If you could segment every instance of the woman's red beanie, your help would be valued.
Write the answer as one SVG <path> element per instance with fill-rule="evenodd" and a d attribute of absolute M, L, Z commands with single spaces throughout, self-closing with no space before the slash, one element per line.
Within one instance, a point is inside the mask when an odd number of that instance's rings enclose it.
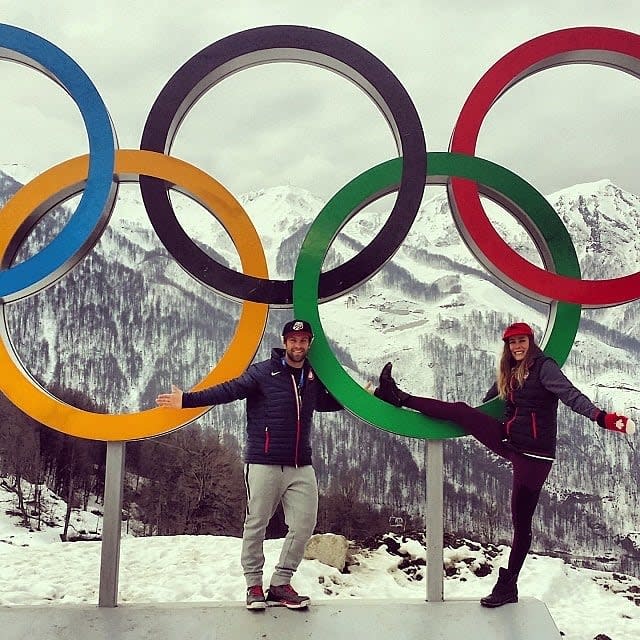
<path fill-rule="evenodd" d="M 503 334 L 502 339 L 505 341 L 514 336 L 519 335 L 526 335 L 532 337 L 533 339 L 534 335 L 532 328 L 527 324 L 522 322 L 518 322 L 511 325 L 506 328 Z"/>

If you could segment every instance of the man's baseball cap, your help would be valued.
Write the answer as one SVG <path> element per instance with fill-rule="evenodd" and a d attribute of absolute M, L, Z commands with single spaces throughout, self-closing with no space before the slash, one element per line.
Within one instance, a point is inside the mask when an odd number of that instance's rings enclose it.
<path fill-rule="evenodd" d="M 518 322 L 511 325 L 506 328 L 504 332 L 502 337 L 503 341 L 507 340 L 511 337 L 519 335 L 526 335 L 533 339 L 534 335 L 532 328 L 527 324 L 522 322 Z"/>
<path fill-rule="evenodd" d="M 313 337 L 313 332 L 311 326 L 307 321 L 294 319 L 294 320 L 287 322 L 284 326 L 282 331 L 282 335 L 285 340 L 287 336 L 293 333 L 304 333 L 308 335 L 311 340 Z"/>

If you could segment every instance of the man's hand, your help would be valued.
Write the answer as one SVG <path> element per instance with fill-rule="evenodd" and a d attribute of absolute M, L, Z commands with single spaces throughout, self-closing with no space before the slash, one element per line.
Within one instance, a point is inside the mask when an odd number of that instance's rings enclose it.
<path fill-rule="evenodd" d="M 161 394 L 156 397 L 156 404 L 160 407 L 178 409 L 182 408 L 182 401 L 183 391 L 172 383 L 171 389 L 171 393 Z"/>

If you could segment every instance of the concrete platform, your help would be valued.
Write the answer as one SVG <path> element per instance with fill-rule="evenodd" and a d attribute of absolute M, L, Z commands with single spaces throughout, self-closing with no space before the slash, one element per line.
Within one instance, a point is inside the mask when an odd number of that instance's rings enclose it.
<path fill-rule="evenodd" d="M 243 603 L 206 603 L 124 604 L 114 608 L 101 608 L 89 605 L 65 605 L 0 607 L 0 637 L 4 640 L 142 640 L 281 640 L 285 638 L 329 640 L 403 640 L 407 639 L 452 640 L 466 639 L 481 640 L 559 640 L 561 636 L 545 604 L 533 598 L 522 598 L 520 602 L 495 609 L 483 609 L 476 600 L 448 600 L 444 602 L 426 602 L 419 600 L 324 600 L 315 602 L 306 610 L 289 610 L 274 606 L 262 611 L 247 611 Z"/>

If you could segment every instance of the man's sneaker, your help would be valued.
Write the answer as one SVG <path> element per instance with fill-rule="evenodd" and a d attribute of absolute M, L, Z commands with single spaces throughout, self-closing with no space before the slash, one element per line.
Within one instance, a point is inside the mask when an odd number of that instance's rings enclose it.
<path fill-rule="evenodd" d="M 260 585 L 253 585 L 247 589 L 246 600 L 246 605 L 247 609 L 265 609 L 267 606 L 262 586 Z"/>
<path fill-rule="evenodd" d="M 284 606 L 291 609 L 296 609 L 308 607 L 310 600 L 309 596 L 299 595 L 290 584 L 289 584 L 275 586 L 271 585 L 268 590 L 266 600 L 271 605 L 277 605 Z"/>

